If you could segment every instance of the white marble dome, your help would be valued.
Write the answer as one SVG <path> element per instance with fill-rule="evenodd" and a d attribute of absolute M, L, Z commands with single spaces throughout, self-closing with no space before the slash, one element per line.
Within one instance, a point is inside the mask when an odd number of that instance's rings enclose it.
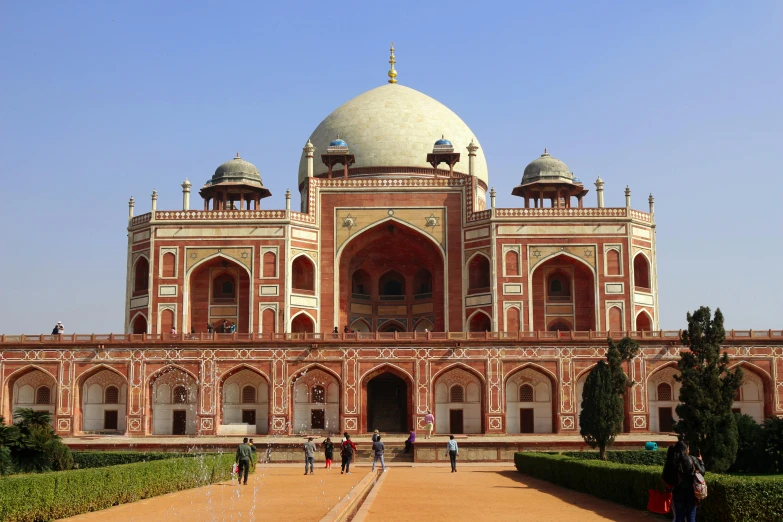
<path fill-rule="evenodd" d="M 315 175 L 326 170 L 320 158 L 331 142 L 338 136 L 346 142 L 351 154 L 355 155 L 356 162 L 352 167 L 431 167 L 426 160 L 427 154 L 432 151 L 434 143 L 443 136 L 454 144 L 454 151 L 461 154 L 459 163 L 454 166 L 456 172 L 468 173 L 468 152 L 466 148 L 472 140 L 480 147 L 479 141 L 467 125 L 451 110 L 431 97 L 408 87 L 397 84 L 388 84 L 361 94 L 340 106 L 322 121 L 311 135 L 310 140 L 315 147 L 314 169 Z M 488 184 L 488 172 L 483 150 L 479 148 L 476 154 L 474 175 Z M 306 157 L 303 151 L 299 167 L 299 183 L 307 177 Z"/>

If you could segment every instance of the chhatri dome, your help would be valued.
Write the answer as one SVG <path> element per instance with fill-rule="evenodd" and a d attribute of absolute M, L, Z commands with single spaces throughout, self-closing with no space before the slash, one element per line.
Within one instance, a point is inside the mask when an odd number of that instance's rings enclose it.
<path fill-rule="evenodd" d="M 524 171 L 521 183 L 523 185 L 534 182 L 541 181 L 574 183 L 574 177 L 572 173 L 564 162 L 551 156 L 545 148 L 543 155 L 528 164 Z"/>
<path fill-rule="evenodd" d="M 475 135 L 464 121 L 451 110 L 436 100 L 418 91 L 396 83 L 396 73 L 392 64 L 389 83 L 360 94 L 337 108 L 320 123 L 310 136 L 310 142 L 316 147 L 315 159 L 326 153 L 330 144 L 338 135 L 348 144 L 351 154 L 355 155 L 355 162 L 350 168 L 375 167 L 411 167 L 432 168 L 426 159 L 435 141 L 445 135 L 453 145 L 455 152 L 462 153 L 461 161 L 454 166 L 455 172 L 468 173 L 468 146 L 472 139 L 478 147 L 474 164 L 474 176 L 488 184 L 488 174 L 485 156 Z M 307 178 L 307 158 L 303 151 L 299 166 L 299 184 Z M 315 166 L 315 176 L 327 171 L 326 167 L 316 159 Z"/>

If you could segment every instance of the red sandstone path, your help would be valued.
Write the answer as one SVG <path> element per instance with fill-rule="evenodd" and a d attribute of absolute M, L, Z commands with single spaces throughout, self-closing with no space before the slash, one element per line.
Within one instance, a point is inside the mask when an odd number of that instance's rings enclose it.
<path fill-rule="evenodd" d="M 601 520 L 664 520 L 645 512 L 627 508 L 522 475 L 509 464 L 464 464 L 458 464 L 458 472 L 452 474 L 448 465 L 426 464 L 391 466 L 368 498 L 354 522 L 403 521 L 409 522 L 470 521 L 496 520 L 501 521 L 570 521 L 585 522 Z M 243 522 L 258 520 L 301 521 L 318 521 L 369 472 L 369 466 L 361 461 L 351 475 L 340 475 L 339 467 L 329 472 L 318 468 L 313 476 L 303 476 L 303 465 L 275 465 L 259 466 L 255 475 L 251 475 L 248 487 L 225 483 L 188 490 L 64 519 L 71 522 L 126 522 L 130 521 Z"/>
<path fill-rule="evenodd" d="M 462 465 L 458 464 L 458 473 L 451 473 L 449 465 L 435 467 L 431 465 L 392 469 L 385 474 L 373 498 L 368 498 L 364 515 L 356 518 L 354 522 L 404 521 L 408 522 L 473 521 L 493 520 L 500 521 L 575 521 L 582 522 L 604 520 L 624 521 L 639 520 L 664 520 L 654 515 L 622 506 L 563 488 L 518 473 L 512 466 Z"/>
<path fill-rule="evenodd" d="M 237 486 L 235 482 L 218 484 L 174 493 L 117 506 L 104 510 L 75 516 L 63 520 L 71 522 L 203 522 L 295 521 L 307 522 L 319 520 L 369 472 L 369 467 L 360 468 L 348 475 L 341 475 L 339 465 L 330 471 L 316 468 L 313 476 L 303 476 L 304 463 L 300 466 L 258 466 L 255 474 L 250 475 L 247 486 Z"/>

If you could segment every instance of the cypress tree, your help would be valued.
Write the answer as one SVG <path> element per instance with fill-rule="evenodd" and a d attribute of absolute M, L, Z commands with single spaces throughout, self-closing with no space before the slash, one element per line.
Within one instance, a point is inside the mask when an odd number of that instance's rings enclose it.
<path fill-rule="evenodd" d="M 726 472 L 735 460 L 738 448 L 738 434 L 735 416 L 731 410 L 736 391 L 742 383 L 743 375 L 741 368 L 729 372 L 729 359 L 726 351 L 721 355 L 721 345 L 725 338 L 723 314 L 717 309 L 713 318 L 709 307 L 701 307 L 692 314 L 687 313 L 688 329 L 681 334 L 681 343 L 689 349 L 683 349 L 678 364 L 680 374 L 674 377 L 680 383 L 679 405 L 675 408 L 679 419 L 674 428 L 690 446 L 691 454 L 701 452 L 706 468 L 711 471 Z"/>
<path fill-rule="evenodd" d="M 583 393 L 582 408 L 580 415 L 580 433 L 587 444 L 594 448 L 598 446 L 601 460 L 606 460 L 606 447 L 613 443 L 617 434 L 621 433 L 624 414 L 624 396 L 627 390 L 633 383 L 625 374 L 622 368 L 623 363 L 631 360 L 639 352 L 639 345 L 628 336 L 616 344 L 608 338 L 607 362 L 600 361 L 588 376 Z M 601 374 L 593 376 L 600 369 Z"/>
<path fill-rule="evenodd" d="M 612 373 L 608 365 L 603 361 L 599 361 L 595 368 L 588 374 L 583 393 L 582 410 L 580 414 L 580 433 L 587 444 L 594 448 L 599 448 L 600 458 L 606 461 L 606 447 L 613 444 L 616 435 L 621 431 L 622 425 L 623 405 L 622 396 L 614 393 Z"/>

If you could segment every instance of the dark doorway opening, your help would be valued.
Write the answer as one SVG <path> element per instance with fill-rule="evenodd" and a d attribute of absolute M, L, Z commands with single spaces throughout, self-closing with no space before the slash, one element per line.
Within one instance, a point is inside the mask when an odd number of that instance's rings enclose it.
<path fill-rule="evenodd" d="M 109 430 L 118 430 L 118 410 L 105 410 L 104 413 L 104 429 Z"/>
<path fill-rule="evenodd" d="M 451 409 L 449 413 L 450 419 L 450 434 L 460 434 L 464 433 L 463 418 L 463 409 Z"/>
<path fill-rule="evenodd" d="M 242 422 L 249 425 L 256 425 L 256 410 L 242 410 Z"/>
<path fill-rule="evenodd" d="M 367 431 L 370 432 L 376 429 L 382 432 L 400 433 L 408 431 L 408 418 L 407 383 L 401 378 L 389 372 L 378 375 L 367 383 Z"/>
<path fill-rule="evenodd" d="M 173 410 L 173 416 L 172 435 L 186 435 L 186 410 Z"/>
<path fill-rule="evenodd" d="M 321 430 L 325 429 L 325 409 L 312 409 L 311 412 L 311 429 L 316 430 Z"/>
<path fill-rule="evenodd" d="M 534 409 L 530 408 L 521 408 L 520 411 L 520 433 L 534 433 Z"/>
<path fill-rule="evenodd" d="M 671 407 L 660 407 L 659 410 L 659 432 L 673 432 L 673 416 Z"/>

